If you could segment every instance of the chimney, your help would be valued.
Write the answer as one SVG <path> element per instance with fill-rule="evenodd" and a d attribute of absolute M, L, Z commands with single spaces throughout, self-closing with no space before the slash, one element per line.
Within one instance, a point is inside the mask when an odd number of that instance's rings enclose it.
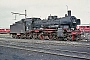
<path fill-rule="evenodd" d="M 68 10 L 68 16 L 71 16 L 71 10 Z"/>

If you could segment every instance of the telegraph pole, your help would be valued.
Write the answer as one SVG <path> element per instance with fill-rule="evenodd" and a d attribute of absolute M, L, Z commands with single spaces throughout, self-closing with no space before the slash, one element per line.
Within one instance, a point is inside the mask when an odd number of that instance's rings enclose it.
<path fill-rule="evenodd" d="M 26 9 L 24 14 L 12 12 L 11 13 L 15 15 L 15 19 L 16 19 L 16 15 L 24 15 L 26 20 L 27 15 L 26 11 Z"/>
<path fill-rule="evenodd" d="M 67 10 L 68 13 L 68 6 L 66 4 Z"/>

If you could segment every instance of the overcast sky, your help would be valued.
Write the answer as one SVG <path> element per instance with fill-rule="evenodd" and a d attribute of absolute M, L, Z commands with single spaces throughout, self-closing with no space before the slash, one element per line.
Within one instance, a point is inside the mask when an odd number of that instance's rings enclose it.
<path fill-rule="evenodd" d="M 76 17 L 81 19 L 81 23 L 84 24 L 89 24 L 90 22 L 90 0 L 0 0 L 0 27 L 5 28 L 9 28 L 9 24 L 10 25 L 16 21 L 20 20 L 20 19 L 25 17 L 23 16 L 21 16 L 17 15 L 16 19 L 18 20 L 14 20 L 15 18 L 13 17 L 15 16 L 10 13 L 13 12 L 24 13 L 25 9 L 27 10 L 27 17 L 39 17 L 43 19 L 43 18 L 47 18 L 47 16 L 51 14 L 52 15 L 57 15 L 59 17 L 63 17 L 67 12 L 67 7 L 68 5 L 68 10 L 71 10 L 72 11 L 72 15 L 76 16 Z"/>

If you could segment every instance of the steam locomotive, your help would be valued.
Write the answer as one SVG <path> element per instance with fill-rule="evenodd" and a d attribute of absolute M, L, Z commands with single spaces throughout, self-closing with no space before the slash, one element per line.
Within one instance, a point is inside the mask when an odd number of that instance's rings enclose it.
<path fill-rule="evenodd" d="M 39 18 L 31 18 L 21 19 L 21 20 L 14 23 L 15 24 L 10 25 L 10 33 L 12 36 L 14 38 L 27 39 L 25 38 L 30 39 L 34 39 L 47 40 L 45 39 L 50 40 L 80 40 L 80 35 L 81 37 L 80 30 L 75 28 L 77 27 L 76 26 L 81 24 L 80 21 L 80 19 L 78 19 L 74 16 L 71 16 L 71 10 L 66 11 L 69 13 L 64 15 L 66 16 L 65 17 L 59 18 L 57 17 L 59 16 L 50 16 L 52 15 L 48 16 L 48 19 L 43 19 L 43 20 Z"/>

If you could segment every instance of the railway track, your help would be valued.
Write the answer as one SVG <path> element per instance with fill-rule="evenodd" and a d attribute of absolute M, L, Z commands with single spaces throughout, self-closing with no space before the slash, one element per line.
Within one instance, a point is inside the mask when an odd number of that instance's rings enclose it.
<path fill-rule="evenodd" d="M 59 42 L 53 41 L 55 42 L 51 41 L 48 41 L 48 44 L 47 41 L 43 41 L 35 40 L 36 41 L 30 40 L 17 40 L 13 39 L 15 40 L 0 40 L 0 46 L 12 48 L 23 50 L 35 52 L 37 52 L 41 53 L 54 55 L 61 56 L 69 57 L 78 59 L 82 59 L 89 60 L 90 58 L 90 52 L 84 51 L 78 51 L 74 50 L 64 49 L 58 48 L 64 46 L 65 46 L 69 47 L 67 46 L 77 48 L 84 48 L 82 47 L 89 49 L 90 51 L 90 45 L 88 44 L 86 44 L 82 43 L 84 44 L 73 42 L 70 43 L 70 42 L 67 43 L 66 41 L 66 43 L 62 41 L 61 43 Z M 76 47 L 75 45 L 76 43 Z"/>
<path fill-rule="evenodd" d="M 0 42 L 9 42 L 7 43 L 12 42 L 12 44 L 15 43 L 15 42 L 21 44 L 19 43 L 24 44 L 22 43 L 26 44 L 24 43 L 31 43 L 29 44 L 33 43 L 36 44 L 40 44 L 47 45 L 45 44 L 57 46 L 66 45 L 64 46 L 68 45 L 78 47 L 85 47 L 90 48 L 90 43 L 83 42 L 79 42 L 71 41 L 73 42 L 69 41 L 55 41 L 43 40 L 39 40 L 27 39 L 9 39 L 3 38 L 5 39 L 0 39 Z"/>

